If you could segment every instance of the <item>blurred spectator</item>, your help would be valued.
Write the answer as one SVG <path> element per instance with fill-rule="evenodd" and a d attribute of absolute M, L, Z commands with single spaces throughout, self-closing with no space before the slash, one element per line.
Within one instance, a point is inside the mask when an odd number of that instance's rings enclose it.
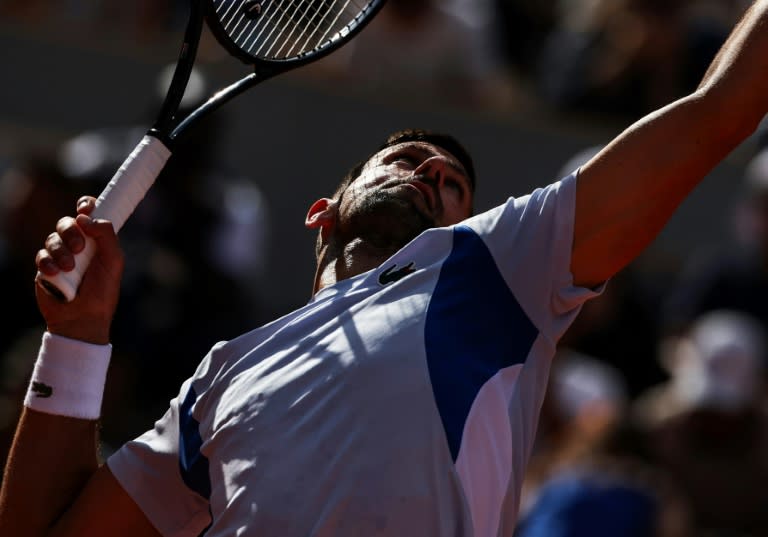
<path fill-rule="evenodd" d="M 687 527 L 684 510 L 680 508 L 679 499 L 663 489 L 658 472 L 652 472 L 646 465 L 634 465 L 626 461 L 603 461 L 593 467 L 589 465 L 560 472 L 542 485 L 536 502 L 515 531 L 514 537 L 674 537 L 693 536 Z"/>
<path fill-rule="evenodd" d="M 648 424 L 655 424 L 695 408 L 707 408 L 740 411 L 755 404 L 762 404 L 765 385 L 765 330 L 755 319 L 742 313 L 728 310 L 718 310 L 706 313 L 696 320 L 689 332 L 667 346 L 661 356 L 664 367 L 670 372 L 670 381 L 647 391 L 635 403 L 638 417 Z"/>
<path fill-rule="evenodd" d="M 86 29 L 93 35 L 114 37 L 118 35 L 135 42 L 136 40 L 148 42 L 161 39 L 170 32 L 182 30 L 186 22 L 189 9 L 189 2 L 185 0 L 139 0 L 132 2 L 113 2 L 105 0 L 67 0 L 55 2 L 45 2 L 38 0 L 3 0 L 0 4 L 0 16 L 4 19 L 20 22 L 30 23 L 36 27 L 57 27 L 68 26 L 80 29 Z"/>
<path fill-rule="evenodd" d="M 524 0 L 444 0 L 439 4 L 442 9 L 459 19 L 472 30 L 485 45 L 488 55 L 498 67 L 499 71 L 507 71 L 512 83 L 518 86 L 517 91 L 530 92 L 527 82 L 533 62 L 543 38 L 549 31 L 554 23 L 556 11 L 552 2 L 532 2 Z"/>
<path fill-rule="evenodd" d="M 681 0 L 575 0 L 570 2 L 562 2 L 559 23 L 549 35 L 537 60 L 536 83 L 545 101 L 561 111 L 618 116 L 624 118 L 635 118 L 671 101 L 683 94 L 682 74 L 686 59 L 686 33 Z"/>
<path fill-rule="evenodd" d="M 651 390 L 636 401 L 633 413 L 634 420 L 645 434 L 651 459 L 677 481 L 690 503 L 697 535 L 758 537 L 768 535 L 768 493 L 765 485 L 768 480 L 768 414 L 765 407 L 766 340 L 762 326 L 756 320 L 739 312 L 721 310 L 707 313 L 697 320 L 688 332 L 669 347 L 663 358 L 672 375 L 669 382 Z"/>
<path fill-rule="evenodd" d="M 495 22 L 499 36 L 500 47 L 504 61 L 518 74 L 523 81 L 528 82 L 534 76 L 538 58 L 548 36 L 555 28 L 558 23 L 559 16 L 558 2 L 532 2 L 528 0 L 494 0 Z"/>
<path fill-rule="evenodd" d="M 555 359 L 544 414 L 549 416 L 550 427 L 539 430 L 535 450 L 526 476 L 520 520 L 514 537 L 694 537 L 690 533 L 688 508 L 676 485 L 659 470 L 647 462 L 636 434 L 626 423 L 629 400 L 620 372 L 592 357 L 561 348 Z"/>
<path fill-rule="evenodd" d="M 543 418 L 544 427 L 540 427 L 535 449 L 534 460 L 545 461 L 547 468 L 556 460 L 575 460 L 587 455 L 592 447 L 600 445 L 613 433 L 628 407 L 630 400 L 622 374 L 613 367 L 592 356 L 561 346 L 554 361 L 548 390 L 544 405 Z M 536 468 L 538 464 L 532 464 L 530 468 Z M 537 474 L 535 470 L 530 475 Z"/>
<path fill-rule="evenodd" d="M 460 0 L 444 3 L 433 0 L 389 0 L 380 13 L 354 40 L 310 69 L 321 71 L 324 75 L 339 76 L 360 88 L 424 102 L 445 102 L 466 107 L 489 108 L 509 105 L 514 97 L 514 89 L 500 55 L 498 40 L 489 27 L 488 19 L 475 12 L 471 18 Z"/>
<path fill-rule="evenodd" d="M 765 299 L 768 294 L 768 149 L 764 149 L 753 158 L 745 169 L 742 194 L 733 213 L 733 241 L 724 247 L 719 245 L 706 251 L 697 252 L 682 269 L 676 283 L 665 300 L 662 319 L 664 337 L 671 337 L 684 332 L 696 318 L 706 312 L 719 309 L 729 309 L 744 312 L 758 319 L 763 325 L 764 329 L 768 331 L 768 303 Z"/>

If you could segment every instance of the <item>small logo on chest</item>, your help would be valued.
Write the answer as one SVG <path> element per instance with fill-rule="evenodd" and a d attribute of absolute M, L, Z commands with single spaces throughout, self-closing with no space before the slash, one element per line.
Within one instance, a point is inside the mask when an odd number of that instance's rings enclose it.
<path fill-rule="evenodd" d="M 398 269 L 396 264 L 390 267 L 380 274 L 378 280 L 381 285 L 386 285 L 395 282 L 416 271 L 414 267 L 414 262 L 412 262 L 407 265 Z"/>

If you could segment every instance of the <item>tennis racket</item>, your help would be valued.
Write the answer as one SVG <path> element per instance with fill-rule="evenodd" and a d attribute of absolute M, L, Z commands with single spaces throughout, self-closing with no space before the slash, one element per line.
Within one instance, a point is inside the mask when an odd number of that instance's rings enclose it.
<path fill-rule="evenodd" d="M 110 220 L 117 233 L 141 201 L 164 167 L 181 135 L 204 117 L 244 91 L 279 74 L 320 59 L 348 42 L 371 20 L 386 0 L 191 0 L 189 18 L 173 76 L 155 123 L 119 168 L 98 198 L 92 217 Z M 247 75 L 214 93 L 201 105 L 183 117 L 179 117 L 180 104 L 192 71 L 202 31 L 206 23 L 220 44 L 231 54 L 253 68 Z M 68 272 L 61 272 L 51 277 L 38 272 L 38 280 L 45 289 L 63 301 L 70 301 L 75 297 L 81 280 L 95 252 L 94 240 L 86 238 L 86 248 L 75 256 L 75 268 Z"/>

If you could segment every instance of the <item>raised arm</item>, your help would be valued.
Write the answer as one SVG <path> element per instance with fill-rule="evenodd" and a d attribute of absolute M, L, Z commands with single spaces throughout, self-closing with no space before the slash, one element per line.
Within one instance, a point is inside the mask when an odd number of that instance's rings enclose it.
<path fill-rule="evenodd" d="M 653 241 L 682 201 L 723 159 L 754 132 L 768 111 L 768 0 L 757 0 L 749 9 L 721 49 L 695 92 L 641 119 L 621 134 L 580 170 L 577 186 L 575 228 L 571 266 L 575 284 L 593 286 L 608 279 L 634 259 Z"/>
<path fill-rule="evenodd" d="M 100 466 L 97 447 L 100 394 L 89 401 L 88 390 L 78 393 L 94 366 L 98 371 L 97 360 L 108 359 L 109 330 L 118 299 L 123 258 L 110 222 L 95 222 L 86 216 L 93 207 L 94 198 L 87 198 L 79 209 L 83 216 L 62 219 L 37 258 L 37 268 L 49 274 L 72 265 L 72 252 L 82 248 L 82 230 L 94 238 L 98 246 L 97 255 L 86 274 L 77 297 L 70 303 L 62 303 L 37 287 L 38 304 L 47 324 L 48 332 L 60 336 L 51 345 L 67 345 L 75 340 L 84 349 L 94 351 L 54 357 L 67 359 L 48 364 L 74 380 L 50 386 L 41 382 L 30 394 L 31 405 L 39 408 L 25 408 L 20 419 L 5 469 L 0 498 L 0 535 L 19 537 L 62 536 L 154 536 L 158 534 L 105 466 Z M 40 403 L 34 398 L 41 395 Z"/>

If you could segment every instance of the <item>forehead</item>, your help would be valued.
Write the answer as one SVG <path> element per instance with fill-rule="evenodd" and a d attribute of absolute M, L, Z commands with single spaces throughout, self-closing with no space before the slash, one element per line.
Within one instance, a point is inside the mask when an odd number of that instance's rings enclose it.
<path fill-rule="evenodd" d="M 446 158 L 449 166 L 459 173 L 468 177 L 467 171 L 457 158 L 453 154 L 439 146 L 423 141 L 406 141 L 383 149 L 373 155 L 366 164 L 366 167 L 375 166 L 387 162 L 387 158 L 399 154 L 406 153 L 426 160 L 435 156 L 441 156 Z"/>

